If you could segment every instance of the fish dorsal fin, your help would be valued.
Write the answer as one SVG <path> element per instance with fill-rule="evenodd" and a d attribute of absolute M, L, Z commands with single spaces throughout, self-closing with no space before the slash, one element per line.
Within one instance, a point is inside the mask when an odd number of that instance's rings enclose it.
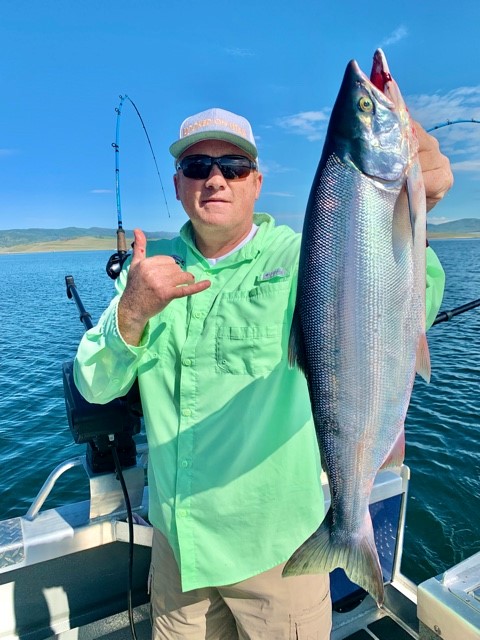
<path fill-rule="evenodd" d="M 429 349 L 427 341 L 426 335 L 427 334 L 423 333 L 420 338 L 416 354 L 416 371 L 428 384 L 430 381 L 431 373 L 431 369 Z"/>

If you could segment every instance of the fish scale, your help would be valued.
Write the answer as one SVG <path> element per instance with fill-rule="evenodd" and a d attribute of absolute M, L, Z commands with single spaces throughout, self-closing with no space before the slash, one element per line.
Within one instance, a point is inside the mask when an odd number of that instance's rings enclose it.
<path fill-rule="evenodd" d="M 330 485 L 331 507 L 319 529 L 294 554 L 284 569 L 284 575 L 329 571 L 342 566 L 350 579 L 369 591 L 381 606 L 383 599 L 383 580 L 368 507 L 371 489 L 378 470 L 388 462 L 397 466 L 403 458 L 403 429 L 417 364 L 427 378 L 424 364 L 429 362 L 425 338 L 425 202 L 410 120 L 399 91 L 392 78 L 383 53 L 379 49 L 374 56 L 375 81 L 385 80 L 385 86 L 377 87 L 361 71 L 354 60 L 349 63 L 331 116 L 323 152 L 312 187 L 305 218 L 300 259 L 296 305 L 291 330 L 289 350 L 290 362 L 299 366 L 306 375 L 319 447 Z"/>

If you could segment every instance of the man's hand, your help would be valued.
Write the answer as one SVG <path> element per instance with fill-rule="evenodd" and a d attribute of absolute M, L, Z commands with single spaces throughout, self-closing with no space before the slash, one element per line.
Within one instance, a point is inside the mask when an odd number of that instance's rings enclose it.
<path fill-rule="evenodd" d="M 447 157 L 440 152 L 438 141 L 434 137 L 430 135 L 415 121 L 415 129 L 419 144 L 418 155 L 422 171 L 426 194 L 426 199 L 427 211 L 433 208 L 446 194 L 453 184 L 453 176 L 450 167 L 450 163 Z"/>
<path fill-rule="evenodd" d="M 211 285 L 210 281 L 206 280 L 195 283 L 194 276 L 190 273 L 182 270 L 172 257 L 160 255 L 146 258 L 146 239 L 143 231 L 135 228 L 134 233 L 135 238 L 132 258 L 125 289 L 119 302 L 118 309 L 118 324 L 121 335 L 128 344 L 135 345 L 139 343 L 144 329 L 149 319 L 164 309 L 172 300 L 197 293 L 206 289 Z"/>

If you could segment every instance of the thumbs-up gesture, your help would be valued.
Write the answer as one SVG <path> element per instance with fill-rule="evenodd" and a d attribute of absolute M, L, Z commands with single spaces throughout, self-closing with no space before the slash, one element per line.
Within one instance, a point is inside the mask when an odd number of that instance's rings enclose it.
<path fill-rule="evenodd" d="M 190 273 L 182 270 L 172 257 L 161 255 L 146 258 L 146 238 L 142 230 L 134 229 L 134 248 L 126 285 L 118 306 L 118 324 L 121 335 L 128 344 L 137 345 L 149 319 L 164 309 L 172 300 L 200 292 L 208 288 L 211 283 L 207 280 L 196 282 L 194 276 Z"/>

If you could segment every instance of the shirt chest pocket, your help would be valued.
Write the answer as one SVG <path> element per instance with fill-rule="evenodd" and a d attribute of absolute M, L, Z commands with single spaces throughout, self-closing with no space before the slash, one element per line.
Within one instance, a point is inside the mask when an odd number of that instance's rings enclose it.
<path fill-rule="evenodd" d="M 250 290 L 223 294 L 220 299 L 218 308 L 215 339 L 215 355 L 217 372 L 226 374 L 260 376 L 272 371 L 286 355 L 288 339 L 288 330 L 286 313 L 290 291 L 290 282 L 264 283 Z"/>

